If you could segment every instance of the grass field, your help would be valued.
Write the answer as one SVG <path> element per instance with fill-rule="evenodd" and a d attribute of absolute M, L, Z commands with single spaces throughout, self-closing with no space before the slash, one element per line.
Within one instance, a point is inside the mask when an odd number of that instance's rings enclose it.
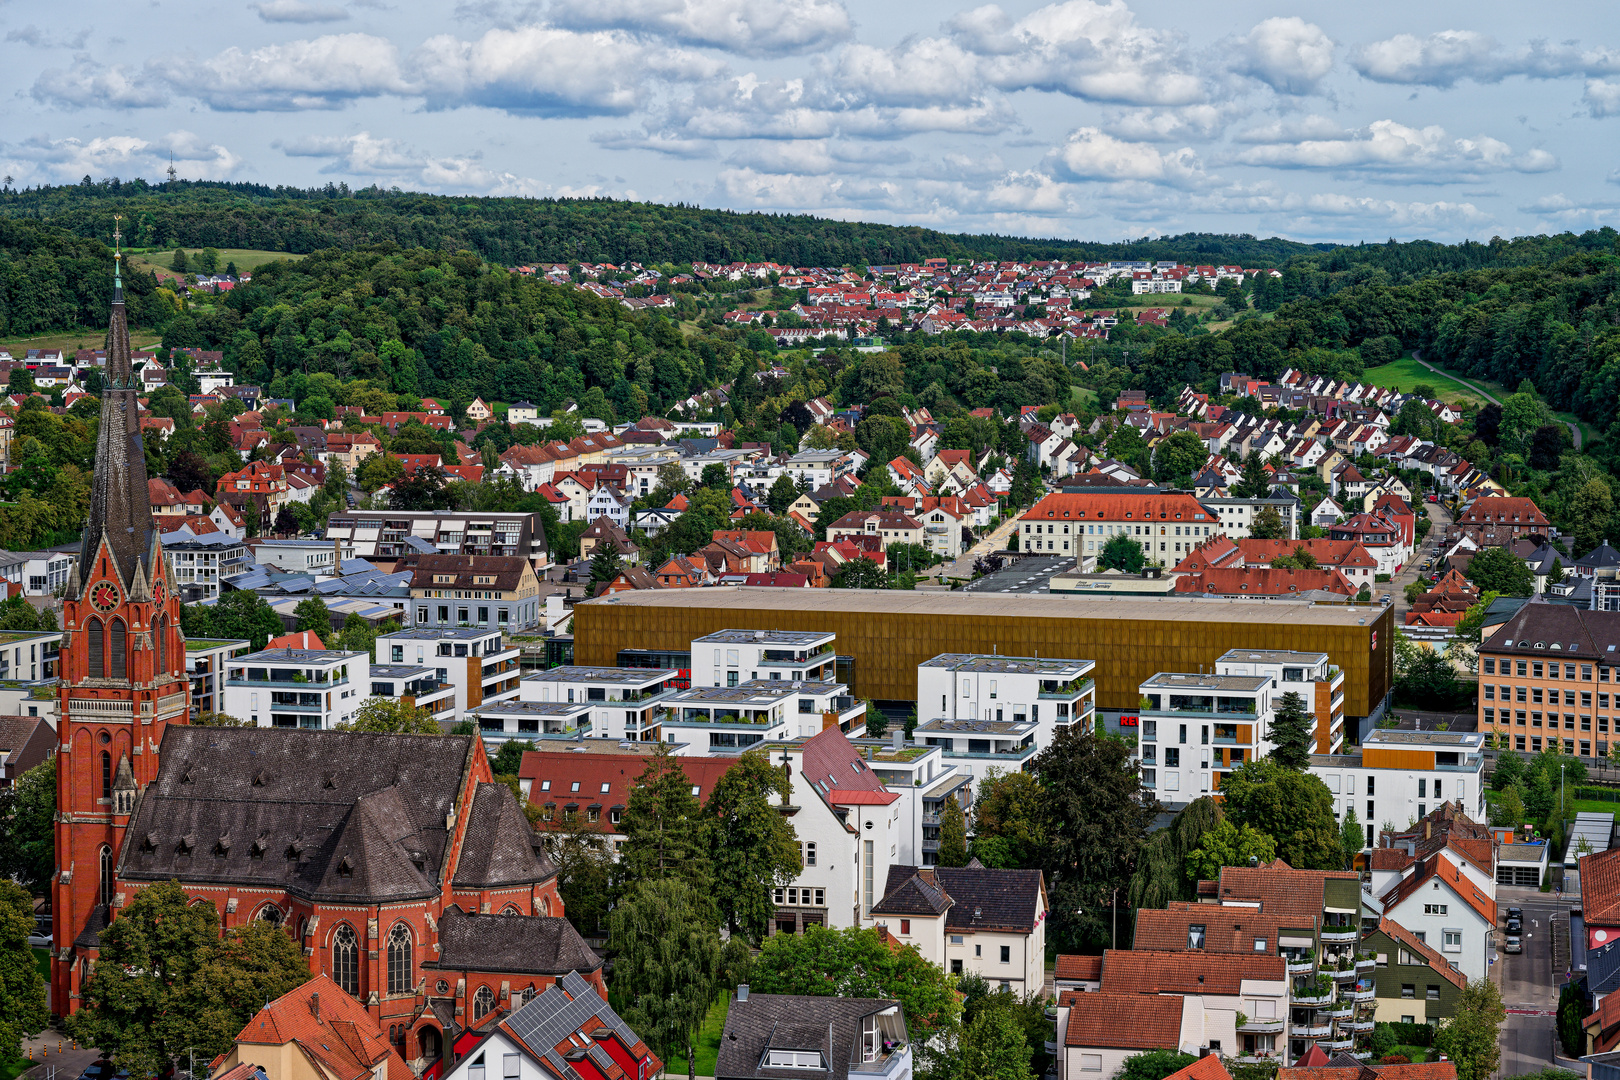
<path fill-rule="evenodd" d="M 234 262 L 238 270 L 250 272 L 267 263 L 278 260 L 301 260 L 306 256 L 292 253 L 245 249 L 228 249 L 218 249 L 218 266 L 222 273 L 227 263 Z M 173 250 L 128 255 L 128 261 L 132 271 L 153 270 L 160 278 L 172 278 L 176 276 L 169 268 L 173 255 Z M 192 272 L 195 272 L 195 259 L 201 252 L 202 248 L 185 248 Z"/>
<path fill-rule="evenodd" d="M 20 356 L 28 349 L 61 347 L 70 350 L 82 348 L 102 348 L 105 342 L 106 328 L 100 327 L 55 332 L 28 338 L 4 340 L 0 338 L 0 347 L 12 353 L 14 357 Z M 160 340 L 160 334 L 148 331 L 139 331 L 132 329 L 130 335 L 132 348 L 138 349 L 155 344 Z"/>
<path fill-rule="evenodd" d="M 1432 371 L 1424 367 L 1415 359 L 1409 356 L 1391 363 L 1367 369 L 1362 377 L 1366 382 L 1407 392 L 1421 383 L 1433 386 L 1440 397 L 1448 400 L 1460 398 L 1483 404 L 1485 399 L 1477 387 L 1457 377 Z"/>
<path fill-rule="evenodd" d="M 32 952 L 34 956 L 36 964 L 47 983 L 50 981 L 50 959 L 48 950 L 41 948 L 32 948 Z"/>
<path fill-rule="evenodd" d="M 729 1005 L 729 996 L 711 1006 L 694 1047 L 695 1069 L 690 1075 L 714 1077 L 716 1068 L 718 1050 Z M 665 1063 L 665 1074 L 672 1077 L 683 1077 L 689 1074 L 688 1064 L 684 1056 L 672 1056 L 671 1060 Z"/>

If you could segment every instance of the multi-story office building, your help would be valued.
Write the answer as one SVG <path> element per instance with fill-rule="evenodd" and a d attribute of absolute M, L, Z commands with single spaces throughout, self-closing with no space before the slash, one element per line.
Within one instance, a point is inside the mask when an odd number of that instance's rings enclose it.
<path fill-rule="evenodd" d="M 679 673 L 673 669 L 562 666 L 528 673 L 519 682 L 519 699 L 526 702 L 583 704 L 589 707 L 588 725 L 591 737 L 635 741 L 663 741 L 662 726 L 666 716 L 666 706 L 673 694 L 670 684 L 679 678 Z"/>
<path fill-rule="evenodd" d="M 488 703 L 518 698 L 520 690 L 519 648 L 506 646 L 499 630 L 445 627 L 441 628 L 414 628 L 379 636 L 375 642 L 375 662 L 379 664 L 402 665 L 433 669 L 439 682 L 454 686 L 454 716 L 459 717 Z"/>
<path fill-rule="evenodd" d="M 734 687 L 751 680 L 793 680 L 830 681 L 835 678 L 836 657 L 834 633 L 727 629 L 691 640 L 692 686 Z"/>
<path fill-rule="evenodd" d="M 163 537 L 163 546 L 175 572 L 176 585 L 183 600 L 188 603 L 213 599 L 220 595 L 222 580 L 242 571 L 250 562 L 247 547 L 241 540 L 222 532 L 207 533 L 194 537 L 186 530 L 169 535 L 176 538 Z"/>
<path fill-rule="evenodd" d="M 263 539 L 252 545 L 253 560 L 262 565 L 271 565 L 288 572 L 337 577 L 342 571 L 337 561 L 339 544 L 342 550 L 342 560 L 355 559 L 355 547 L 352 541 L 341 540 L 289 539 Z"/>
<path fill-rule="evenodd" d="M 223 712 L 223 696 L 225 665 L 232 658 L 250 649 L 251 642 L 240 639 L 187 638 L 185 642 L 186 652 L 186 671 L 191 683 L 191 698 L 190 715 L 193 720 L 202 713 Z"/>
<path fill-rule="evenodd" d="M 1123 535 L 1141 546 L 1148 561 L 1172 566 L 1196 545 L 1224 531 L 1216 511 L 1189 493 L 1155 492 L 1118 492 L 1047 495 L 1019 518 L 1020 545 L 1024 551 L 1074 557 L 1083 568 L 1090 566 L 1112 538 Z"/>
<path fill-rule="evenodd" d="M 486 744 L 497 746 L 508 739 L 529 740 L 549 749 L 560 749 L 562 743 L 580 742 L 590 736 L 593 705 L 587 702 L 505 700 L 483 706 L 471 712 L 468 718 L 475 722 Z"/>
<path fill-rule="evenodd" d="M 1291 692 L 1300 695 L 1306 708 L 1315 718 L 1313 753 L 1328 754 L 1338 753 L 1345 743 L 1344 718 L 1344 676 L 1342 670 L 1333 664 L 1327 653 L 1278 650 L 1252 650 L 1234 649 L 1223 654 L 1216 662 L 1217 673 L 1224 675 L 1270 675 L 1275 683 L 1275 698 Z"/>
<path fill-rule="evenodd" d="M 1620 612 L 1597 611 L 1546 602 L 1535 596 L 1503 624 L 1490 633 L 1479 646 L 1478 730 L 1505 740 L 1502 746 L 1533 753 L 1549 747 L 1586 756 L 1607 754 L 1620 728 Z"/>
<path fill-rule="evenodd" d="M 471 627 L 489 630 L 514 631 L 535 627 L 541 617 L 540 584 L 531 563 L 522 558 L 506 556 L 412 555 L 398 563 L 400 570 L 409 573 L 414 625 L 420 628 L 451 627 Z"/>
<path fill-rule="evenodd" d="M 1167 806 L 1181 806 L 1219 789 L 1222 778 L 1234 768 L 1269 751 L 1272 745 L 1267 737 L 1275 703 L 1275 682 L 1270 675 L 1226 675 L 1162 672 L 1140 685 L 1139 744 L 1143 783 Z"/>
<path fill-rule="evenodd" d="M 1468 817 L 1485 819 L 1483 763 L 1486 735 L 1477 732 L 1374 730 L 1350 753 L 1311 756 L 1310 771 L 1322 779 L 1333 795 L 1335 816 L 1341 823 L 1352 810 L 1365 830 L 1367 849 L 1377 844 L 1377 829 L 1390 822 L 1399 829 L 1411 821 L 1421 820 L 1443 802 L 1454 802 Z"/>
<path fill-rule="evenodd" d="M 391 511 L 356 511 L 334 514 L 328 519 L 327 538 L 351 541 L 359 558 L 400 557 L 415 553 L 522 556 L 538 570 L 543 570 L 550 562 L 544 526 L 539 513 L 470 513 L 427 511 L 413 512 Z"/>
<path fill-rule="evenodd" d="M 227 659 L 223 711 L 254 726 L 327 730 L 351 721 L 358 706 L 370 695 L 370 662 L 367 653 L 324 650 L 282 649 L 278 647 Z"/>
<path fill-rule="evenodd" d="M 842 683 L 761 679 L 751 679 L 731 687 L 695 685 L 668 698 L 663 726 L 665 741 L 683 744 L 685 754 L 727 754 L 745 750 L 758 743 L 810 737 L 831 726 L 847 734 L 864 727 L 865 703 L 850 696 Z"/>
<path fill-rule="evenodd" d="M 453 684 L 443 681 L 435 668 L 404 664 L 373 664 L 370 669 L 370 688 L 372 696 L 382 698 L 397 698 L 407 705 L 427 710 L 435 719 L 449 726 L 456 721 L 456 688 Z"/>
<path fill-rule="evenodd" d="M 919 717 L 929 718 L 924 726 L 941 722 L 988 721 L 1008 725 L 1000 742 L 1017 735 L 1016 742 L 1022 746 L 1025 734 L 1031 734 L 1036 751 L 1050 745 L 1057 731 L 1076 723 L 1089 724 L 1094 712 L 1093 661 L 1081 659 L 1058 659 L 951 653 L 938 655 L 918 666 L 917 707 Z"/>

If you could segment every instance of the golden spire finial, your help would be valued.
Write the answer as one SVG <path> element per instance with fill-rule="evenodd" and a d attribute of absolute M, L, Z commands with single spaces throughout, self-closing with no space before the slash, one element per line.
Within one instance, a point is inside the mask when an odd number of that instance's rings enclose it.
<path fill-rule="evenodd" d="M 115 215 L 115 229 L 114 233 L 115 245 L 115 288 L 117 292 L 117 298 L 121 300 L 121 225 L 122 215 Z"/>

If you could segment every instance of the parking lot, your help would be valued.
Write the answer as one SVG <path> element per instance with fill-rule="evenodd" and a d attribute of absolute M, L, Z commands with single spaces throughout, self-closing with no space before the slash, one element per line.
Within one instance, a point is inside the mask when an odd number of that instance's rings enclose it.
<path fill-rule="evenodd" d="M 1049 592 L 1049 581 L 1055 574 L 1075 568 L 1075 559 L 1071 557 L 1029 556 L 1013 561 L 1000 571 L 975 580 L 963 587 L 963 591 L 970 591 L 1009 594 L 1019 593 L 1036 594 Z"/>

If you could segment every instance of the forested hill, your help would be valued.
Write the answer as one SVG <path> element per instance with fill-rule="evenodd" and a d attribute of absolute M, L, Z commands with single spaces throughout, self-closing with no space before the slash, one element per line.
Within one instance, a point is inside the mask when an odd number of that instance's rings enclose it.
<path fill-rule="evenodd" d="M 0 194 L 0 215 L 43 221 L 82 237 L 108 238 L 112 214 L 123 214 L 132 225 L 131 243 L 138 247 L 207 246 L 307 253 L 329 247 L 354 248 L 389 240 L 405 248 L 474 251 L 498 265 L 573 261 L 685 265 L 694 262 L 769 261 L 802 266 L 836 266 L 916 262 L 933 257 L 961 259 L 1152 259 L 1270 267 L 1323 249 L 1282 239 L 1192 234 L 1126 244 L 1107 244 L 988 235 L 947 234 L 921 228 L 838 221 L 807 216 L 749 213 L 601 199 L 572 200 L 452 197 L 335 187 L 307 190 L 244 184 L 178 182 L 173 192 L 134 183 L 109 182 L 38 188 Z"/>

